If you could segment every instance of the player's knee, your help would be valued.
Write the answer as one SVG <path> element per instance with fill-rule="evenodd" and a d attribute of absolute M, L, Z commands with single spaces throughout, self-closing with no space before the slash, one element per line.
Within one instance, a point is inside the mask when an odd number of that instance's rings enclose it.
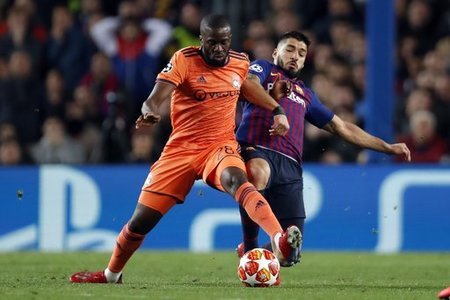
<path fill-rule="evenodd" d="M 229 167 L 225 169 L 224 169 L 221 175 L 220 179 L 222 187 L 224 188 L 226 192 L 231 193 L 229 194 L 234 195 L 237 189 L 243 184 L 248 181 L 245 172 L 239 168 L 233 167 Z"/>
<path fill-rule="evenodd" d="M 248 174 L 249 180 L 257 189 L 257 190 L 261 190 L 265 189 L 268 183 L 270 176 L 270 168 L 268 164 L 264 161 L 262 162 L 254 160 L 250 160 L 246 165 L 247 170 Z"/>
<path fill-rule="evenodd" d="M 163 215 L 158 211 L 140 204 L 138 204 L 132 217 L 128 223 L 128 227 L 130 231 L 139 234 L 145 235 L 154 228 L 153 227 L 159 222 Z"/>

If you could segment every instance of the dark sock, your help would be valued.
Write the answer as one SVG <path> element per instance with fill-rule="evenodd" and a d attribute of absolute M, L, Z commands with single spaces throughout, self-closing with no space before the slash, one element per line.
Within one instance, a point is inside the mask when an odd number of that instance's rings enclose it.
<path fill-rule="evenodd" d="M 258 248 L 258 240 L 259 226 L 250 218 L 245 210 L 242 206 L 239 206 L 239 208 L 241 219 L 243 235 L 244 248 L 244 252 L 246 252 L 254 248 Z"/>

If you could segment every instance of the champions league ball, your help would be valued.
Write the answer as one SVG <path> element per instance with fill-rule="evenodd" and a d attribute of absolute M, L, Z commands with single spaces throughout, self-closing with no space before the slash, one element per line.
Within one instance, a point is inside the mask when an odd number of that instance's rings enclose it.
<path fill-rule="evenodd" d="M 240 280 L 246 287 L 268 287 L 274 285 L 279 285 L 280 281 L 279 282 L 280 263 L 273 253 L 268 250 L 261 248 L 256 248 L 247 252 L 241 257 L 238 268 L 237 273 Z"/>

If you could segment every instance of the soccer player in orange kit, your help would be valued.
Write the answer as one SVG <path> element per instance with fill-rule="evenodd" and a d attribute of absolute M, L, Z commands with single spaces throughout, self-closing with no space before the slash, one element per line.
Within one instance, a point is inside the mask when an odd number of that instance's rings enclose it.
<path fill-rule="evenodd" d="M 268 95 L 258 82 L 247 78 L 249 63 L 247 56 L 230 49 L 231 39 L 231 26 L 223 15 L 209 15 L 202 19 L 200 27 L 201 47 L 187 47 L 176 52 L 168 64 L 157 77 L 156 84 L 150 95 L 143 105 L 142 114 L 136 122 L 136 126 L 150 126 L 159 121 L 158 108 L 163 101 L 171 97 L 171 118 L 173 131 L 158 161 L 153 165 L 141 192 L 134 214 L 119 234 L 108 266 L 104 271 L 92 272 L 79 272 L 72 275 L 70 281 L 78 283 L 122 283 L 122 269 L 134 252 L 138 249 L 146 235 L 175 204 L 182 203 L 196 180 L 201 179 L 209 185 L 231 195 L 247 212 L 251 219 L 257 223 L 271 238 L 273 252 L 281 262 L 295 259 L 301 239 L 300 230 L 294 225 L 283 231 L 266 200 L 247 179 L 245 164 L 239 154 L 238 145 L 234 134 L 236 104 L 241 91 L 248 100 L 273 112 L 274 122 L 267 135 L 285 135 L 290 128 L 284 111 L 274 99 Z"/>

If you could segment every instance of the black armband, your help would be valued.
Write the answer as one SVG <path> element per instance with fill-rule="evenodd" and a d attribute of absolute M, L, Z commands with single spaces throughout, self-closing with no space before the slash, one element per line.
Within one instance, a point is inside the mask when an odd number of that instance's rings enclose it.
<path fill-rule="evenodd" d="M 285 115 L 285 111 L 282 106 L 278 105 L 280 106 L 278 106 L 274 109 L 272 110 L 272 114 L 273 116 L 278 115 Z"/>

